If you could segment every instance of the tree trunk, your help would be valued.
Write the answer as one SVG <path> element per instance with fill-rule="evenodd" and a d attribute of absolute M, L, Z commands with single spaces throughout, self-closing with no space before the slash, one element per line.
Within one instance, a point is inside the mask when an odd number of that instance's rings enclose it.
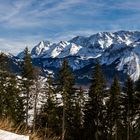
<path fill-rule="evenodd" d="M 127 122 L 127 140 L 130 140 L 130 119 L 128 115 Z"/>
<path fill-rule="evenodd" d="M 65 96 L 65 90 L 63 88 L 63 110 L 62 123 L 62 140 L 65 140 L 65 106 L 66 108 L 65 101 L 66 103 L 65 99 L 66 101 Z"/>
<path fill-rule="evenodd" d="M 117 123 L 115 119 L 115 140 L 119 139 L 118 138 L 118 132 Z"/>
<path fill-rule="evenodd" d="M 28 115 L 29 107 L 29 88 L 27 88 L 27 94 L 26 99 L 27 97 L 26 102 L 27 100 L 26 111 L 26 124 L 28 127 L 28 121 L 29 113 Z"/>
<path fill-rule="evenodd" d="M 63 111 L 62 124 L 62 140 L 65 140 L 65 106 L 63 104 Z"/>
<path fill-rule="evenodd" d="M 36 82 L 36 86 L 35 89 L 36 87 L 35 92 L 34 105 L 34 116 L 33 125 L 33 129 L 34 131 L 36 126 L 36 122 L 37 110 L 37 102 L 39 89 L 38 84 L 40 83 Z"/>

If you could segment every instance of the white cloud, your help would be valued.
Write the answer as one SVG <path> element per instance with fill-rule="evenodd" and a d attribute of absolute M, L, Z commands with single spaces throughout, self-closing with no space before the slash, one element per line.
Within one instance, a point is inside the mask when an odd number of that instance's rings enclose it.
<path fill-rule="evenodd" d="M 34 46 L 41 41 L 44 37 L 42 36 L 34 35 L 30 35 L 32 36 L 28 36 L 21 38 L 20 36 L 19 38 L 17 37 L 16 39 L 10 38 L 0 38 L 0 50 L 4 52 L 8 52 L 13 54 L 17 54 L 22 51 L 25 47 L 29 47 L 30 51 L 33 47 Z"/>

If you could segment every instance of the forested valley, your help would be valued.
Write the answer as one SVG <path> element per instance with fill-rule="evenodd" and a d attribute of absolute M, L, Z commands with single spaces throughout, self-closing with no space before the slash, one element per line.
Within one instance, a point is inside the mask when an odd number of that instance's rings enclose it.
<path fill-rule="evenodd" d="M 114 80 L 108 85 L 106 80 L 102 72 L 102 69 L 98 60 L 94 70 L 89 89 L 85 89 L 75 84 L 75 79 L 67 60 L 65 59 L 55 78 L 52 74 L 48 74 L 45 78 L 41 76 L 39 68 L 32 65 L 30 53 L 27 47 L 24 52 L 25 54 L 24 60 L 20 62 L 21 66 L 21 71 L 20 75 L 15 74 L 10 71 L 7 57 L 2 53 L 0 55 L 0 120 L 7 119 L 13 122 L 13 128 L 18 126 L 18 130 L 26 127 L 29 132 L 35 132 L 39 135 L 42 140 L 46 140 L 50 138 L 50 137 L 54 137 L 59 140 L 140 140 L 140 79 L 135 82 L 128 76 L 124 84 L 120 84 L 118 77 L 114 73 Z"/>

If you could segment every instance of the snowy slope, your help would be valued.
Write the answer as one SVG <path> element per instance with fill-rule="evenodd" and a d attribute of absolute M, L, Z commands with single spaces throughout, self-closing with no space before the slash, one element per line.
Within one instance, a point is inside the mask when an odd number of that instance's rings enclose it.
<path fill-rule="evenodd" d="M 29 140 L 29 136 L 19 135 L 18 135 L 14 133 L 8 132 L 9 131 L 0 130 L 0 140 Z"/>
<path fill-rule="evenodd" d="M 114 49 L 115 47 L 110 48 L 109 50 L 104 53 L 101 59 L 101 64 L 110 65 L 116 61 L 117 62 L 116 69 L 116 70 L 121 71 L 122 71 L 127 74 L 135 81 L 139 78 L 140 71 L 139 56 L 134 52 L 132 47 L 127 46 L 123 45 L 120 45 L 119 48 L 115 49 Z M 118 45 L 117 46 L 118 48 Z"/>

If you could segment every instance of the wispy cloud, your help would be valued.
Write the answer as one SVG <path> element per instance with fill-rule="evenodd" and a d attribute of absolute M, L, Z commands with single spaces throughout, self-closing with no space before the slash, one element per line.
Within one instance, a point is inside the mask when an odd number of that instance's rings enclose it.
<path fill-rule="evenodd" d="M 23 0 L 13 0 L 13 2 L 12 4 L 7 6 L 7 3 L 3 3 L 0 7 L 0 18 L 1 16 L 0 22 L 5 24 L 3 24 L 3 25 L 15 28 L 34 27 L 39 26 L 43 26 L 44 24 L 48 24 L 48 22 L 52 20 L 54 16 L 61 12 L 74 6 L 77 4 L 84 3 L 80 0 L 69 0 L 71 1 L 65 0 L 60 1 L 52 0 L 51 1 L 43 0 L 38 2 L 34 0 L 27 1 Z M 49 17 L 52 16 L 52 18 Z M 6 10 L 6 14 L 5 12 Z"/>
<path fill-rule="evenodd" d="M 55 41 L 62 40 L 68 40 L 77 35 L 89 35 L 101 31 L 111 31 L 123 29 L 127 30 L 129 29 L 135 30 L 140 29 L 140 21 L 138 20 L 140 17 L 140 0 L 116 0 L 118 1 L 110 0 L 51 0 L 1 0 L 0 9 L 0 49 L 7 51 L 8 50 L 15 53 L 23 48 L 27 45 L 32 46 L 36 43 L 41 40 L 48 39 Z"/>
<path fill-rule="evenodd" d="M 1 36 L 0 41 L 0 50 L 2 50 L 4 52 L 8 52 L 16 55 L 17 54 L 22 51 L 23 51 L 24 48 L 27 47 L 31 50 L 36 44 L 42 40 L 43 40 L 43 38 L 45 37 L 41 36 L 36 35 L 38 36 L 31 35 L 33 36 L 28 36 L 21 38 L 22 37 L 12 38 L 2 38 Z"/>

